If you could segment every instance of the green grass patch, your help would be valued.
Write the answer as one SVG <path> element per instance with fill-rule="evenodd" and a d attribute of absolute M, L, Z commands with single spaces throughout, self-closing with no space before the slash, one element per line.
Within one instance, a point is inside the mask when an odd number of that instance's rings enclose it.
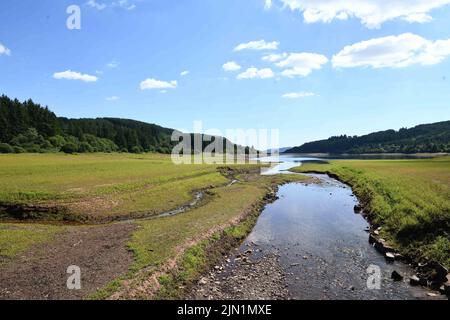
<path fill-rule="evenodd" d="M 218 165 L 176 165 L 172 163 L 170 156 L 155 154 L 136 155 L 128 154 L 85 154 L 75 155 L 53 154 L 16 154 L 14 155 L 0 155 L 0 204 L 10 207 L 23 206 L 45 208 L 59 208 L 66 218 L 71 215 L 82 220 L 108 220 L 131 215 L 154 214 L 174 209 L 191 201 L 195 190 L 224 185 L 229 181 L 221 172 Z M 253 168 L 257 169 L 258 165 L 233 165 L 229 167 L 244 171 Z M 44 219 L 51 219 L 48 215 L 42 214 Z M 54 215 L 57 220 L 62 215 Z M 7 214 L 14 215 L 10 209 Z"/>
<path fill-rule="evenodd" d="M 14 224 L 0 224 L 0 265 L 6 262 L 29 249 L 33 245 L 51 241 L 56 233 L 63 231 L 61 227 L 57 226 L 32 224 L 28 225 Z"/>

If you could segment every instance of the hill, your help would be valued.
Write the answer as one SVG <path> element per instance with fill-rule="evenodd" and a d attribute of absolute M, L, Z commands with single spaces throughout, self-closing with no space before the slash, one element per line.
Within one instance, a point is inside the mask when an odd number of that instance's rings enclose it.
<path fill-rule="evenodd" d="M 375 153 L 427 153 L 450 152 L 450 121 L 438 122 L 438 123 L 419 125 L 412 128 L 403 128 L 399 130 L 389 130 L 377 132 L 361 136 L 349 136 L 345 135 L 332 137 L 328 139 L 306 143 L 301 146 L 287 150 L 285 153 L 328 153 L 341 154 L 345 153 L 352 154 Z"/>
<path fill-rule="evenodd" d="M 177 143 L 170 140 L 174 130 L 156 125 L 128 119 L 108 118 L 86 119 L 70 119 L 56 116 L 48 107 L 44 107 L 29 100 L 22 102 L 16 99 L 12 100 L 3 94 L 0 98 L 0 153 L 19 153 L 28 152 L 39 153 L 63 151 L 67 153 L 104 152 L 114 152 L 118 151 L 138 153 L 143 152 L 156 152 L 168 154 Z M 223 139 L 223 144 L 231 149 L 243 151 L 250 149 L 236 145 L 223 137 L 213 137 L 219 139 Z M 204 141 L 203 148 L 210 143 Z M 194 134 L 190 136 L 193 144 Z M 209 135 L 207 141 L 212 141 Z"/>

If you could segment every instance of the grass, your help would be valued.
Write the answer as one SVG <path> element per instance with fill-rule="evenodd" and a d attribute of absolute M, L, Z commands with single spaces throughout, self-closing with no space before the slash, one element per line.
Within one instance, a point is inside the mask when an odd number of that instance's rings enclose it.
<path fill-rule="evenodd" d="M 102 154 L 89 155 L 26 154 L 0 156 L 0 204 L 48 207 L 55 205 L 67 210 L 70 216 L 89 215 L 93 220 L 104 217 L 127 217 L 134 213 L 152 214 L 173 209 L 192 200 L 194 191 L 201 189 L 209 189 L 199 206 L 179 215 L 149 220 L 135 220 L 138 227 L 131 237 L 127 247 L 134 253 L 134 263 L 130 266 L 129 273 L 111 282 L 87 298 L 94 299 L 105 299 L 121 288 L 124 281 L 133 280 L 160 270 L 169 261 L 177 261 L 176 272 L 163 275 L 160 280 L 162 287 L 158 297 L 177 297 L 179 286 L 192 281 L 224 250 L 229 249 L 232 242 L 242 240 L 251 230 L 256 220 L 264 197 L 273 186 L 286 182 L 308 179 L 298 175 L 260 176 L 257 165 L 233 165 L 226 169 L 216 165 L 173 165 L 169 156 L 158 155 Z M 0 224 L 0 254 L 11 259 L 30 248 L 31 244 L 49 242 L 57 232 L 64 232 L 65 226 L 57 226 L 34 224 Z M 227 187 L 231 178 L 238 178 L 240 182 Z"/>
<path fill-rule="evenodd" d="M 242 214 L 245 210 L 249 210 L 253 204 L 262 199 L 266 191 L 262 188 L 251 185 L 242 185 L 238 184 L 230 187 L 224 187 L 215 189 L 213 199 L 203 206 L 182 214 L 176 216 L 139 222 L 140 230 L 134 233 L 132 240 L 129 245 L 130 249 L 135 253 L 136 260 L 132 270 L 136 271 L 148 266 L 155 270 L 171 257 L 175 256 L 177 248 L 183 245 L 186 239 L 192 239 L 204 234 L 216 226 L 219 226 L 226 223 Z"/>
<path fill-rule="evenodd" d="M 321 172 L 336 175 L 341 180 L 351 185 L 354 191 L 369 213 L 372 222 L 382 226 L 382 236 L 397 246 L 402 252 L 418 259 L 426 258 L 438 261 L 450 268 L 450 157 L 440 157 L 442 158 L 411 160 L 340 160 L 332 161 L 328 164 L 306 164 L 292 170 L 298 172 Z"/>
<path fill-rule="evenodd" d="M 33 245 L 51 241 L 54 235 L 58 232 L 62 231 L 61 227 L 46 225 L 33 225 L 11 224 L 0 224 L 0 266 L 4 263 L 10 260 L 29 249 Z"/>
<path fill-rule="evenodd" d="M 65 217 L 97 220 L 133 215 L 137 216 L 153 214 L 174 209 L 191 200 L 195 190 L 227 184 L 228 180 L 218 171 L 216 165 L 173 165 L 170 156 L 155 154 L 138 155 L 122 154 L 89 154 L 75 155 L 53 154 L 22 154 L 20 155 L 0 155 L 0 205 L 36 206 L 46 208 L 56 208 L 65 213 Z M 44 219 L 60 218 L 60 215 L 48 214 Z"/>

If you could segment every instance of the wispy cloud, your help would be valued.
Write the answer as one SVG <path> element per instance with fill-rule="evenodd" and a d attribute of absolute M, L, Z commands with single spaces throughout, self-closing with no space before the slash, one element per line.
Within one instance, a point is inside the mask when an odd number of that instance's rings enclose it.
<path fill-rule="evenodd" d="M 184 70 L 186 71 L 182 71 L 180 74 L 180 76 L 184 77 L 185 76 L 189 74 L 191 72 L 188 70 Z"/>
<path fill-rule="evenodd" d="M 271 54 L 263 56 L 262 59 L 264 61 L 274 62 L 278 61 L 287 57 L 289 55 L 286 53 L 282 53 L 278 54 Z"/>
<path fill-rule="evenodd" d="M 103 10 L 108 6 L 104 3 L 101 3 L 97 2 L 94 0 L 90 0 L 85 4 L 87 5 L 94 8 L 98 10 Z"/>
<path fill-rule="evenodd" d="M 221 67 L 228 72 L 237 71 L 241 69 L 241 66 L 234 61 L 230 61 L 226 63 Z"/>
<path fill-rule="evenodd" d="M 119 67 L 119 63 L 116 61 L 112 61 L 108 63 L 107 66 L 109 68 L 115 68 Z"/>
<path fill-rule="evenodd" d="M 109 101 L 116 101 L 120 99 L 120 97 L 116 96 L 109 96 L 111 97 L 107 97 L 106 100 Z"/>
<path fill-rule="evenodd" d="M 140 83 L 140 89 L 143 90 L 149 90 L 160 89 L 158 90 L 165 89 L 175 89 L 177 86 L 177 81 L 170 81 L 170 82 L 158 80 L 151 78 L 145 80 Z"/>
<path fill-rule="evenodd" d="M 5 55 L 9 55 L 7 56 L 11 55 L 11 50 L 6 47 L 2 44 L 0 42 L 0 55 L 4 54 Z"/>
<path fill-rule="evenodd" d="M 83 74 L 75 71 L 67 70 L 68 71 L 58 72 L 53 74 L 53 78 L 57 79 L 76 80 L 82 81 L 85 82 L 95 82 L 99 79 L 95 76 L 87 74 Z"/>
<path fill-rule="evenodd" d="M 309 92 L 290 92 L 292 93 L 287 93 L 282 95 L 282 98 L 291 99 L 296 99 L 300 98 L 309 97 L 315 96 L 315 93 Z"/>
<path fill-rule="evenodd" d="M 99 2 L 95 1 L 97 0 L 90 0 L 85 4 L 100 11 L 101 11 L 109 7 L 115 7 L 122 8 L 126 10 L 132 10 L 136 8 L 136 4 L 129 2 L 131 1 L 125 0 L 121 0 L 112 2 L 108 4 L 107 3 Z"/>
<path fill-rule="evenodd" d="M 270 68 L 258 69 L 254 67 L 250 67 L 246 71 L 242 73 L 237 76 L 237 79 L 252 79 L 257 78 L 262 79 L 266 79 L 274 77 L 274 73 L 273 72 Z"/>
<path fill-rule="evenodd" d="M 234 51 L 251 50 L 277 50 L 280 43 L 275 41 L 271 42 L 267 42 L 264 40 L 260 40 L 258 41 L 251 41 L 247 43 L 244 43 L 240 44 L 234 48 Z"/>
<path fill-rule="evenodd" d="M 286 58 L 278 62 L 276 65 L 281 68 L 286 69 L 282 71 L 282 75 L 288 77 L 292 77 L 301 76 L 305 77 L 309 75 L 313 70 L 317 70 L 322 68 L 322 66 L 328 62 L 328 58 L 323 55 L 314 53 L 289 53 Z"/>
<path fill-rule="evenodd" d="M 264 5 L 264 9 L 266 10 L 270 10 L 272 7 L 272 0 L 265 0 Z"/>
<path fill-rule="evenodd" d="M 121 1 L 116 1 L 112 3 L 112 6 L 120 7 L 125 9 L 128 10 L 132 10 L 136 8 L 136 5 L 133 3 L 131 3 L 127 0 L 119 0 Z"/>
<path fill-rule="evenodd" d="M 442 62 L 446 57 L 450 56 L 450 39 L 442 40 L 432 41 L 411 33 L 407 33 L 396 36 L 390 36 L 372 39 L 356 43 L 346 47 L 332 58 L 332 63 L 335 68 L 368 67 L 377 68 L 398 68 L 405 67 L 416 64 L 423 65 L 433 65 Z"/>

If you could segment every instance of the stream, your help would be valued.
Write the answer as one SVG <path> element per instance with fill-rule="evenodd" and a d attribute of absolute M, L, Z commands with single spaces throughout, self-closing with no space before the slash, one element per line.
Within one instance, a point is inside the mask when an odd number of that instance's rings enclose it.
<path fill-rule="evenodd" d="M 407 299 L 428 298 L 429 290 L 419 287 L 409 286 L 409 278 L 415 271 L 407 265 L 399 262 L 389 263 L 368 242 L 368 222 L 359 214 L 354 214 L 354 207 L 358 202 L 351 189 L 328 175 L 310 175 L 320 179 L 320 183 L 309 184 L 299 183 L 290 183 L 280 187 L 278 193 L 279 199 L 265 207 L 253 230 L 238 251 L 242 253 L 250 247 L 258 248 L 252 255 L 252 260 L 264 259 L 264 254 L 270 253 L 275 255 L 284 273 L 286 286 L 290 299 Z M 288 156 L 279 160 L 283 161 L 263 174 L 274 174 L 281 173 L 306 161 L 319 161 L 323 159 Z M 379 271 L 380 286 L 376 288 L 367 285 L 369 277 Z M 403 276 L 403 280 L 395 281 L 390 278 L 394 270 Z M 270 157 L 265 161 L 273 161 Z"/>

